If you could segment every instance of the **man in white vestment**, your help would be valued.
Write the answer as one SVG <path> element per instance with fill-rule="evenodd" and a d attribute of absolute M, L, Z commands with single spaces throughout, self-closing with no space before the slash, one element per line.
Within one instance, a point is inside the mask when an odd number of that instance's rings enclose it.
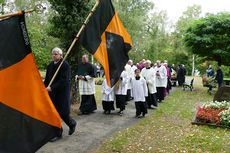
<path fill-rule="evenodd" d="M 156 96 L 156 91 L 157 93 L 156 86 L 156 73 L 155 68 L 154 70 L 151 66 L 151 61 L 147 60 L 145 63 L 145 68 L 142 69 L 141 74 L 141 75 L 146 81 L 148 89 L 148 96 L 146 98 L 147 104 L 149 109 L 153 109 L 153 107 L 150 106 L 153 105 L 155 109 L 155 107 L 157 107 L 158 106 Z"/>
<path fill-rule="evenodd" d="M 80 111 L 79 115 L 86 114 L 90 113 L 97 109 L 97 107 L 94 95 L 95 93 L 95 83 L 94 79 L 96 76 L 96 74 L 94 66 L 90 63 L 88 61 L 88 54 L 87 56 L 86 54 L 82 56 L 82 63 L 78 65 L 77 70 L 76 77 L 75 75 L 76 80 L 79 80 L 79 91 L 81 96 L 81 100 Z"/>
<path fill-rule="evenodd" d="M 156 76 L 156 80 L 157 96 L 158 102 L 162 102 L 164 99 L 164 95 L 165 89 L 167 86 L 167 71 L 165 67 L 166 66 L 161 65 L 161 63 L 159 60 L 156 62 L 157 64 L 156 68 L 155 66 Z"/>

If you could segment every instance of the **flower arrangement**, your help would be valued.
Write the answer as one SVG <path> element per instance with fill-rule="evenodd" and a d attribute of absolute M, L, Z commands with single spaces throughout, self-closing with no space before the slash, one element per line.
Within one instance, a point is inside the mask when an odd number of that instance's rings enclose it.
<path fill-rule="evenodd" d="M 210 124 L 219 125 L 229 126 L 230 128 L 230 102 L 224 101 L 222 102 L 207 102 L 203 104 L 199 107 L 198 106 L 198 111 L 196 115 L 196 122 L 206 123 Z"/>
<path fill-rule="evenodd" d="M 216 83 L 214 78 L 212 77 L 208 77 L 204 76 L 203 78 L 202 76 L 202 82 L 204 87 L 207 87 L 211 85 L 214 86 L 216 86 Z"/>
<path fill-rule="evenodd" d="M 216 102 L 210 101 L 212 102 L 207 102 L 201 105 L 203 106 L 200 107 L 205 107 L 215 109 L 230 109 L 230 102 L 225 101 L 221 102 L 214 101 Z"/>
<path fill-rule="evenodd" d="M 221 124 L 226 126 L 230 126 L 230 107 L 229 109 L 221 112 L 220 113 L 219 115 L 221 116 L 220 120 L 221 118 Z"/>

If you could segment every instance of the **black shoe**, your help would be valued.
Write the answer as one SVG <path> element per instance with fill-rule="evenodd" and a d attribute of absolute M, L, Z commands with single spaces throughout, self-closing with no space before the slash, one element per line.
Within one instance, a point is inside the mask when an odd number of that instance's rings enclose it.
<path fill-rule="evenodd" d="M 120 111 L 119 115 L 122 116 L 123 116 L 124 112 L 123 114 L 123 111 Z"/>
<path fill-rule="evenodd" d="M 71 127 L 70 126 L 69 133 L 67 134 L 72 135 L 75 131 L 75 130 L 77 123 L 75 120 L 74 123 Z"/>
<path fill-rule="evenodd" d="M 110 110 L 109 110 L 105 113 L 109 115 L 111 112 Z"/>
<path fill-rule="evenodd" d="M 55 137 L 48 141 L 53 142 L 54 142 L 62 138 L 62 136 L 57 136 L 59 137 Z"/>
<path fill-rule="evenodd" d="M 105 111 L 105 115 L 106 113 L 107 115 L 111 113 L 109 111 Z"/>
<path fill-rule="evenodd" d="M 134 117 L 138 118 L 141 118 L 141 115 L 137 115 Z"/>
<path fill-rule="evenodd" d="M 79 115 L 83 115 L 84 113 L 80 111 L 78 114 Z"/>
<path fill-rule="evenodd" d="M 159 107 L 157 106 L 153 106 L 153 109 L 157 109 Z"/>
<path fill-rule="evenodd" d="M 155 109 L 153 107 L 149 106 L 148 109 Z"/>

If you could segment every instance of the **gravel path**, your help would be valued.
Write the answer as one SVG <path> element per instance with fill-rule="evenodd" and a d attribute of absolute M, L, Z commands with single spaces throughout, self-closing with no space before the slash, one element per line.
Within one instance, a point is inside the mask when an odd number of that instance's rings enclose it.
<path fill-rule="evenodd" d="M 98 110 L 94 113 L 89 115 L 85 115 L 79 116 L 76 119 L 78 124 L 77 127 L 76 132 L 71 136 L 68 135 L 68 127 L 63 123 L 63 127 L 64 131 L 63 134 L 63 138 L 57 141 L 52 143 L 48 143 L 40 149 L 37 153 L 84 153 L 86 152 L 94 146 L 98 144 L 103 140 L 109 137 L 114 133 L 120 130 L 128 127 L 141 120 L 142 119 L 138 119 L 134 118 L 135 114 L 135 105 L 133 101 L 130 101 L 128 105 L 126 106 L 126 110 L 123 112 L 126 113 L 122 116 L 119 116 L 118 111 L 118 110 L 112 112 L 112 114 L 108 115 L 103 114 L 103 112 L 102 108 L 98 108 Z M 172 92 L 176 89 L 174 88 L 173 88 Z M 153 111 L 155 110 L 151 110 L 149 111 Z"/>

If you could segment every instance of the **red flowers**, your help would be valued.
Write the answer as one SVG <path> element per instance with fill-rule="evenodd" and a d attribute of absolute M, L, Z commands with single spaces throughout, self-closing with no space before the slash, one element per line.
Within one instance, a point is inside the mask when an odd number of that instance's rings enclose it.
<path fill-rule="evenodd" d="M 218 125 L 222 124 L 221 123 L 221 119 L 220 121 L 221 116 L 219 116 L 219 113 L 226 110 L 227 109 L 214 109 L 209 107 L 205 108 L 207 107 L 199 107 L 198 110 L 196 117 L 196 121 L 199 122 L 206 123 L 210 123 Z"/>

